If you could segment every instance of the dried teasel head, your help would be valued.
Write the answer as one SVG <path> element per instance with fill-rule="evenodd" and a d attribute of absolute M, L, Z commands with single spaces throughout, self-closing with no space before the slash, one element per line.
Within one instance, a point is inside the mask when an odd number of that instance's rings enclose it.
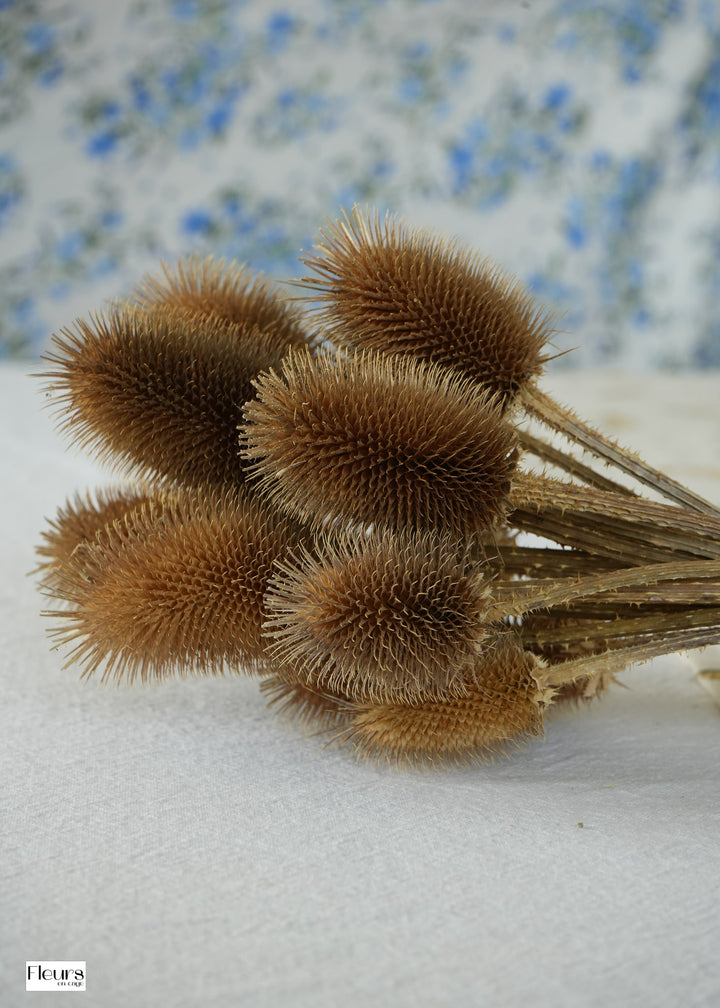
<path fill-rule="evenodd" d="M 268 651 L 281 674 L 322 691 L 336 691 L 356 699 L 403 702 L 416 699 L 465 694 L 473 678 L 473 668 L 492 630 L 482 621 L 490 590 L 482 566 L 471 558 L 469 549 L 450 537 L 427 533 L 417 535 L 388 532 L 345 537 L 280 561 L 266 593 Z"/>
<path fill-rule="evenodd" d="M 336 729 L 331 740 L 352 744 L 359 756 L 403 766 L 463 764 L 487 760 L 532 737 L 542 734 L 544 711 L 553 698 L 553 690 L 538 685 L 535 675 L 541 664 L 536 656 L 524 651 L 509 632 L 498 637 L 494 647 L 478 660 L 475 671 L 476 682 L 466 696 L 406 703 L 382 703 L 360 702 L 338 693 L 324 692 L 273 674 L 260 684 L 272 705 L 307 725 L 322 731 Z"/>
<path fill-rule="evenodd" d="M 459 370 L 509 401 L 520 387 L 539 375 L 547 358 L 542 352 L 552 331 L 552 320 L 519 283 L 486 258 L 428 231 L 413 229 L 393 216 L 364 212 L 358 207 L 327 227 L 315 242 L 316 254 L 301 259 L 315 274 L 298 282 L 312 291 L 311 300 L 321 299 L 320 316 L 334 342 L 341 346 L 410 355 Z"/>
<path fill-rule="evenodd" d="M 298 544 L 299 528 L 242 494 L 197 495 L 164 493 L 99 532 L 91 542 L 78 547 L 62 567 L 58 593 L 69 609 L 50 614 L 60 618 L 55 634 L 59 643 L 72 646 L 68 662 L 80 662 L 87 676 L 102 668 L 103 678 L 157 680 L 190 672 L 213 674 L 229 670 L 255 672 L 265 668 L 263 598 L 274 562 L 290 547 Z"/>
<path fill-rule="evenodd" d="M 240 331 L 236 325 L 214 315 L 203 319 L 179 314 L 174 310 L 149 312 L 130 305 L 117 305 L 106 315 L 96 315 L 55 336 L 51 352 L 44 358 L 55 368 L 42 374 L 61 412 L 61 426 L 79 447 L 88 449 L 126 473 L 189 486 L 221 487 L 241 485 L 245 478 L 237 448 L 237 430 L 243 402 L 253 395 L 252 379 L 265 368 L 277 366 L 288 346 L 275 338 L 269 343 L 264 332 L 256 328 Z"/>
<path fill-rule="evenodd" d="M 244 334 L 254 332 L 254 337 L 271 357 L 282 356 L 290 346 L 304 346 L 308 341 L 300 317 L 289 303 L 281 298 L 278 292 L 268 279 L 242 265 L 212 258 L 190 257 L 177 263 L 173 268 L 163 264 L 163 276 L 148 275 L 134 293 L 133 300 L 146 311 L 171 314 L 200 322 L 209 318 L 222 321 L 236 327 L 240 340 Z"/>
<path fill-rule="evenodd" d="M 422 362 L 367 353 L 348 358 L 292 352 L 284 359 L 281 375 L 271 371 L 256 380 L 257 397 L 244 406 L 246 425 L 241 437 L 241 453 L 259 479 L 259 488 L 279 504 L 308 521 L 374 523 L 400 528 L 426 529 L 437 526 L 463 537 L 490 526 L 503 517 L 516 460 L 514 432 L 504 420 L 500 403 L 472 382 Z"/>
<path fill-rule="evenodd" d="M 315 734 L 338 728 L 347 728 L 352 718 L 352 704 L 346 696 L 331 693 L 326 689 L 322 691 L 272 671 L 260 681 L 260 689 L 267 698 L 269 707 L 274 707 L 279 713 L 298 725 L 312 729 Z"/>
<path fill-rule="evenodd" d="M 403 764 L 464 763 L 486 759 L 525 739 L 542 733 L 544 709 L 552 693 L 538 686 L 534 674 L 538 666 L 538 659 L 523 649 L 508 635 L 499 639 L 494 650 L 481 658 L 475 670 L 477 685 L 464 697 L 411 704 L 356 705 L 347 736 L 362 756 Z"/>
<path fill-rule="evenodd" d="M 133 512 L 145 507 L 158 498 L 157 493 L 149 488 L 137 487 L 118 487 L 84 495 L 78 494 L 59 509 L 56 515 L 42 532 L 42 540 L 36 550 L 40 560 L 37 571 L 41 576 L 41 585 L 52 593 L 58 593 L 62 579 L 62 571 L 78 547 L 90 543 L 108 526 L 117 523 L 119 535 L 130 530 L 132 524 L 123 520 Z"/>

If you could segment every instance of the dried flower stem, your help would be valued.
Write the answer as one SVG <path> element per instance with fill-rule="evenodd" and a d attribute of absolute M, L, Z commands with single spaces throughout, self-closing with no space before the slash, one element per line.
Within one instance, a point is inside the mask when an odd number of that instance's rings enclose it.
<path fill-rule="evenodd" d="M 718 643 L 719 633 L 717 624 L 708 628 L 694 627 L 672 630 L 659 637 L 651 637 L 643 642 L 626 647 L 610 649 L 599 654 L 595 653 L 584 657 L 548 665 L 537 674 L 538 683 L 542 686 L 560 687 L 586 677 L 613 674 L 622 670 L 631 664 L 643 662 L 680 651 L 704 647 Z"/>
<path fill-rule="evenodd" d="M 613 466 L 672 501 L 701 514 L 720 518 L 720 509 L 660 471 L 651 467 L 634 453 L 617 445 L 613 440 L 595 430 L 570 410 L 562 408 L 533 383 L 522 387 L 520 395 L 523 406 L 527 412 L 608 464 Z M 568 472 L 577 471 L 575 462 L 567 462 L 566 467 Z M 562 459 L 559 453 L 553 457 L 554 464 L 562 464 Z"/>
<path fill-rule="evenodd" d="M 508 519 L 513 527 L 538 534 L 591 554 L 617 559 L 626 564 L 641 564 L 664 561 L 670 552 L 677 557 L 720 559 L 720 519 L 712 516 L 703 516 L 687 509 L 625 496 L 524 473 L 517 473 L 510 496 L 514 509 Z"/>

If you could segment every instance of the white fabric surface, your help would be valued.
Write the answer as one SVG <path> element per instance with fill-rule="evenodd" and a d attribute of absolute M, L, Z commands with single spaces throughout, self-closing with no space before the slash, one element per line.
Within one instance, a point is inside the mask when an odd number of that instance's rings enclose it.
<path fill-rule="evenodd" d="M 720 711 L 695 676 L 705 657 L 671 657 L 624 673 L 624 683 L 599 704 L 551 714 L 545 738 L 492 765 L 430 772 L 403 772 L 356 762 L 352 754 L 304 736 L 267 709 L 255 682 L 243 679 L 192 680 L 147 688 L 106 687 L 80 679 L 49 646 L 35 582 L 27 577 L 42 521 L 73 491 L 105 480 L 89 462 L 65 451 L 37 389 L 18 366 L 0 368 L 3 525 L 1 725 L 0 1005 L 25 1005 L 24 962 L 35 957 L 87 960 L 86 1006 L 425 1006 L 720 1005 Z M 686 378 L 569 374 L 547 379 L 545 387 L 700 491 L 720 499 L 720 378 L 716 375 Z"/>

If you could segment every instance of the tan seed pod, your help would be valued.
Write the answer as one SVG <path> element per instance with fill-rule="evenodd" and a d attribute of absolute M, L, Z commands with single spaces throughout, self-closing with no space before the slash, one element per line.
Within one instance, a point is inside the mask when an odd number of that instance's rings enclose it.
<path fill-rule="evenodd" d="M 71 608 L 55 614 L 61 621 L 55 633 L 59 643 L 73 646 L 68 661 L 81 663 L 86 676 L 103 667 L 103 678 L 154 680 L 194 672 L 211 675 L 229 670 L 255 672 L 266 668 L 263 636 L 263 598 L 274 561 L 298 541 L 298 527 L 242 495 L 225 493 L 221 498 L 208 495 L 179 495 L 154 501 L 104 529 L 91 543 L 77 548 L 63 569 L 60 592 Z"/>
<path fill-rule="evenodd" d="M 299 282 L 312 291 L 311 299 L 321 298 L 320 317 L 338 346 L 406 354 L 461 371 L 507 400 L 541 371 L 545 360 L 543 349 L 552 330 L 551 319 L 519 283 L 486 258 L 430 232 L 409 227 L 396 217 L 365 212 L 357 207 L 321 232 L 315 244 L 317 253 L 300 259 L 316 274 Z"/>
<path fill-rule="evenodd" d="M 43 587 L 56 593 L 59 587 L 58 576 L 78 547 L 92 542 L 103 529 L 117 522 L 121 531 L 128 529 L 128 523 L 122 522 L 130 513 L 149 504 L 158 494 L 149 489 L 140 487 L 117 487 L 83 495 L 78 494 L 59 509 L 55 517 L 49 521 L 42 533 L 42 540 L 36 551 L 41 561 L 38 567 Z"/>
<path fill-rule="evenodd" d="M 269 348 L 263 332 L 255 329 L 244 331 L 218 317 L 199 318 L 181 316 L 174 310 L 147 312 L 129 305 L 118 305 L 107 314 L 78 321 L 75 326 L 54 337 L 52 351 L 45 358 L 55 369 L 43 374 L 61 412 L 61 426 L 80 448 L 88 449 L 126 473 L 189 486 L 221 487 L 241 485 L 245 478 L 237 449 L 237 430 L 243 402 L 253 395 L 252 381 L 261 370 L 278 365 L 286 347 Z"/>
<path fill-rule="evenodd" d="M 406 534 L 386 532 L 362 536 L 345 536 L 314 551 L 282 559 L 269 583 L 266 598 L 268 650 L 280 674 L 323 692 L 337 692 L 356 699 L 403 702 L 430 697 L 465 695 L 473 678 L 472 670 L 492 630 L 482 619 L 490 592 L 483 568 L 457 540 L 435 534 Z"/>
<path fill-rule="evenodd" d="M 134 293 L 133 300 L 148 312 L 172 313 L 194 319 L 215 318 L 237 327 L 239 335 L 255 331 L 255 337 L 271 357 L 282 356 L 290 346 L 304 346 L 308 340 L 299 315 L 291 305 L 280 297 L 278 292 L 268 279 L 242 265 L 210 257 L 203 259 L 194 256 L 178 262 L 173 269 L 163 264 L 163 276 L 148 275 Z"/>
<path fill-rule="evenodd" d="M 354 704 L 351 724 L 343 737 L 355 746 L 359 755 L 402 765 L 464 763 L 486 760 L 529 737 L 542 734 L 544 708 L 552 699 L 552 690 L 540 688 L 534 676 L 540 664 L 535 656 L 523 650 L 509 635 L 499 638 L 494 651 L 483 655 L 476 668 L 477 685 L 464 697 L 411 704 Z"/>
<path fill-rule="evenodd" d="M 244 405 L 246 426 L 241 435 L 241 453 L 259 479 L 259 487 L 276 502 L 305 520 L 320 523 L 377 523 L 399 528 L 428 529 L 436 526 L 463 537 L 502 519 L 516 459 L 514 434 L 502 415 L 500 404 L 477 386 L 442 369 L 413 360 L 365 353 L 347 359 L 294 351 L 284 359 L 281 375 L 271 371 L 256 379 L 257 397 Z"/>
<path fill-rule="evenodd" d="M 308 727 L 320 732 L 334 728 L 347 726 L 352 715 L 347 699 L 325 691 L 321 692 L 298 681 L 274 673 L 260 680 L 260 689 L 268 699 L 268 706 L 276 708 L 279 713 L 286 716 L 299 725 Z"/>

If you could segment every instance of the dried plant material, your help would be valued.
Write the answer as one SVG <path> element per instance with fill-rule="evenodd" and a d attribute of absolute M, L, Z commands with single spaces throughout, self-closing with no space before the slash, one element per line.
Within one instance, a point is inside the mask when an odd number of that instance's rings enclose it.
<path fill-rule="evenodd" d="M 649 586 L 661 586 L 668 582 L 683 580 L 686 584 L 695 582 L 701 592 L 700 582 L 705 579 L 716 582 L 720 577 L 720 562 L 707 560 L 676 561 L 625 568 L 593 574 L 583 578 L 541 579 L 528 584 L 518 583 L 517 590 L 495 599 L 493 605 L 487 605 L 487 616 L 489 620 L 520 617 L 540 609 L 548 609 L 607 593 L 616 600 L 621 591 L 638 586 L 643 591 Z M 621 595 L 627 605 L 638 603 L 632 596 Z M 657 588 L 658 597 L 662 598 L 662 587 Z"/>
<path fill-rule="evenodd" d="M 173 314 L 201 324 L 205 318 L 225 322 L 236 329 L 240 341 L 250 332 L 272 361 L 281 356 L 292 346 L 300 347 L 308 341 L 300 316 L 289 303 L 281 298 L 274 285 L 265 277 L 240 265 L 212 258 L 191 257 L 177 263 L 173 269 L 163 264 L 163 276 L 148 275 L 135 292 L 134 299 L 144 310 L 164 315 Z"/>
<path fill-rule="evenodd" d="M 77 494 L 61 508 L 42 533 L 42 541 L 36 551 L 41 560 L 37 570 L 42 573 L 42 583 L 45 588 L 57 592 L 59 587 L 58 577 L 78 546 L 92 542 L 103 529 L 117 522 L 120 533 L 128 529 L 128 524 L 121 521 L 132 512 L 145 506 L 158 495 L 149 489 L 138 487 L 119 487 L 83 495 Z"/>
<path fill-rule="evenodd" d="M 513 400 L 531 415 L 604 461 L 676 502 L 705 514 L 720 515 L 720 510 L 603 435 L 543 394 L 535 383 L 550 356 L 542 353 L 552 330 L 552 319 L 518 283 L 486 258 L 428 231 L 413 228 L 388 214 L 384 218 L 357 208 L 322 230 L 316 242 L 316 254 L 301 259 L 316 275 L 298 281 L 321 299 L 320 315 L 336 345 L 384 353 L 409 355 L 457 370 L 502 396 L 507 405 Z M 588 476 L 592 484 L 608 486 L 607 476 Z M 578 464 L 567 454 L 569 470 L 579 474 Z M 555 464 L 563 464 L 563 455 L 555 453 Z M 535 438 L 535 452 L 542 442 Z M 541 450 L 542 458 L 551 448 Z"/>
<path fill-rule="evenodd" d="M 317 734 L 334 728 L 347 726 L 351 717 L 351 711 L 347 698 L 330 693 L 327 689 L 322 692 L 300 682 L 272 673 L 261 680 L 260 689 L 268 698 L 268 706 L 272 707 L 298 725 L 314 729 Z"/>
<path fill-rule="evenodd" d="M 281 673 L 321 692 L 337 692 L 356 699 L 403 702 L 419 698 L 464 695 L 473 679 L 474 667 L 493 629 L 482 621 L 490 593 L 484 568 L 471 558 L 468 548 L 451 538 L 430 534 L 416 535 L 385 532 L 362 536 L 345 536 L 317 551 L 281 560 L 266 593 L 268 652 Z"/>
<path fill-rule="evenodd" d="M 602 698 L 611 685 L 619 684 L 615 674 L 603 671 L 593 674 L 578 678 L 558 688 L 553 694 L 553 703 L 557 704 L 564 703 L 571 705 L 578 705 Z"/>
<path fill-rule="evenodd" d="M 154 680 L 187 673 L 218 674 L 226 670 L 256 672 L 266 667 L 262 634 L 263 598 L 274 562 L 299 540 L 297 527 L 243 496 L 227 493 L 221 497 L 181 495 L 156 500 L 104 529 L 91 543 L 76 549 L 62 570 L 60 592 L 71 608 L 56 614 L 61 622 L 55 633 L 59 643 L 73 645 L 68 661 L 81 663 L 85 676 L 103 668 L 103 678 Z"/>
<path fill-rule="evenodd" d="M 720 517 L 720 509 L 666 474 L 652 467 L 635 453 L 619 445 L 612 439 L 596 430 L 572 411 L 556 403 L 536 386 L 531 383 L 521 390 L 521 402 L 527 413 L 595 456 L 608 466 L 612 466 L 669 500 L 698 513 L 716 518 Z M 568 471 L 572 471 L 574 462 L 569 465 Z"/>
<path fill-rule="evenodd" d="M 538 683 L 542 686 L 557 690 L 569 684 L 591 677 L 596 678 L 611 677 L 633 664 L 640 664 L 661 656 L 717 644 L 720 633 L 715 615 L 715 620 L 709 614 L 705 625 L 679 626 L 660 634 L 649 632 L 638 641 L 624 641 L 603 651 L 593 651 L 588 655 L 574 658 L 570 660 L 547 663 L 537 674 Z"/>
<path fill-rule="evenodd" d="M 55 637 L 89 676 L 145 681 L 234 670 L 261 673 L 270 704 L 369 757 L 405 765 L 479 760 L 542 731 L 543 710 L 551 701 L 600 695 L 626 665 L 720 640 L 720 510 L 654 470 L 545 397 L 535 384 L 544 365 L 551 320 L 504 272 L 455 244 L 357 210 L 323 232 L 306 286 L 319 294 L 331 352 L 306 339 L 300 317 L 277 298 L 267 282 L 236 266 L 192 259 L 145 281 L 132 303 L 121 304 L 56 336 L 47 375 L 71 439 L 144 482 L 71 501 L 50 522 L 38 551 L 44 589 L 57 600 Z M 619 469 L 681 505 L 654 504 L 614 480 Z M 564 481 L 524 473 L 517 465 L 521 449 L 564 472 Z M 562 446 L 511 424 L 523 413 L 566 438 Z M 527 531 L 543 541 L 534 546 L 520 540 Z M 615 468 L 598 473 L 598 458 Z"/>
<path fill-rule="evenodd" d="M 252 381 L 261 370 L 278 365 L 287 346 L 275 339 L 269 343 L 262 331 L 255 329 L 243 331 L 217 317 L 186 318 L 174 312 L 149 312 L 128 305 L 115 307 L 107 316 L 97 315 L 54 337 L 52 352 L 44 358 L 56 368 L 43 375 L 63 414 L 62 427 L 78 447 L 89 450 L 126 473 L 189 486 L 225 487 L 242 485 L 245 477 L 238 455 L 237 430 L 243 403 L 253 395 Z"/>
<path fill-rule="evenodd" d="M 521 648 L 509 634 L 498 640 L 495 649 L 481 658 L 476 668 L 476 685 L 465 697 L 443 700 L 431 700 L 410 704 L 352 704 L 352 720 L 344 735 L 362 756 L 404 765 L 443 763 L 463 763 L 486 759 L 525 739 L 543 733 L 543 710 L 552 699 L 553 691 L 538 686 L 536 675 L 539 665 L 538 659 Z"/>
<path fill-rule="evenodd" d="M 315 243 L 317 255 L 306 255 L 301 261 L 317 274 L 299 281 L 322 299 L 321 319 L 337 345 L 380 352 L 408 354 L 446 367 L 457 368 L 507 401 L 543 369 L 545 344 L 552 330 L 552 320 L 522 288 L 497 265 L 452 241 L 408 226 L 394 216 L 365 213 L 357 207 L 350 214 L 327 226 Z"/>
<path fill-rule="evenodd" d="M 679 560 L 693 558 L 720 559 L 720 519 L 665 504 L 575 485 L 518 471 L 513 480 L 511 499 L 514 510 L 508 518 L 513 527 L 538 534 L 589 554 L 616 560 L 625 565 L 642 565 L 665 561 L 672 557 Z"/>
<path fill-rule="evenodd" d="M 244 406 L 245 425 L 241 453 L 259 479 L 259 486 L 272 500 L 308 521 L 378 523 L 398 528 L 422 529 L 436 526 L 462 536 L 494 524 L 504 516 L 510 479 L 516 463 L 514 434 L 503 418 L 500 403 L 473 384 L 444 370 L 412 360 L 365 354 L 347 358 L 291 352 L 283 361 L 282 375 L 271 372 L 256 380 L 257 397 Z"/>

